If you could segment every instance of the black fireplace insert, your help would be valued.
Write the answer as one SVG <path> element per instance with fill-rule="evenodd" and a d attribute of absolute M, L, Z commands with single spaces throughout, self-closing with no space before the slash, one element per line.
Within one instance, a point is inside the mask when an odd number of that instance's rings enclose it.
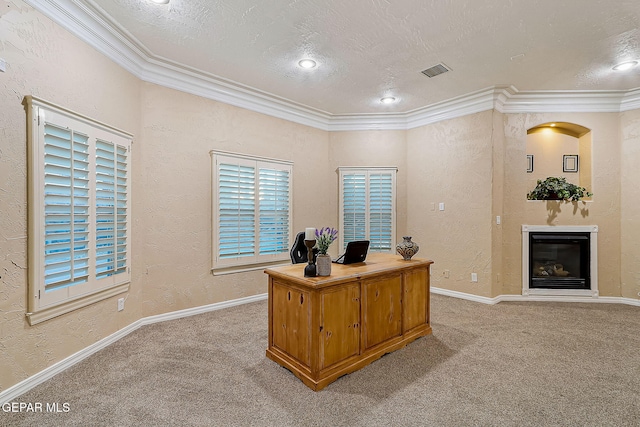
<path fill-rule="evenodd" d="M 561 289 L 590 289 L 590 233 L 586 232 L 531 232 L 529 238 L 530 288 Z"/>

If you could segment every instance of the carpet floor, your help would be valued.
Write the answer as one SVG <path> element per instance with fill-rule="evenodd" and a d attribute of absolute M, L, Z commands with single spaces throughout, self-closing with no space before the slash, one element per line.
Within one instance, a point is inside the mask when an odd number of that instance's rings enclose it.
<path fill-rule="evenodd" d="M 15 402 L 59 403 L 62 413 L 0 413 L 0 426 L 422 426 L 640 426 L 640 310 L 636 307 L 614 304 L 511 302 L 488 305 L 432 294 L 432 335 L 422 338 L 356 372 L 340 378 L 318 393 L 309 389 L 291 373 L 265 357 L 267 342 L 267 301 L 259 302 L 176 320 L 145 326 L 19 397 Z"/>

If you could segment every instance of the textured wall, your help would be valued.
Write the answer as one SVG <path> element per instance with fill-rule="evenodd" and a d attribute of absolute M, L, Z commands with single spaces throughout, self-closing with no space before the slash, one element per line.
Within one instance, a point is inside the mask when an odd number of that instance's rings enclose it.
<path fill-rule="evenodd" d="M 210 271 L 212 265 L 211 164 L 210 150 L 221 150 L 293 161 L 293 229 L 303 231 L 305 227 L 333 225 L 336 216 L 333 208 L 335 193 L 329 160 L 327 132 L 150 84 L 144 84 L 142 100 L 143 118 L 143 142 L 135 148 L 143 171 L 138 183 L 143 190 L 138 199 L 142 207 L 138 217 L 142 224 L 136 237 L 144 243 L 138 258 L 143 269 L 140 279 L 144 290 L 144 316 L 152 315 L 266 292 L 267 277 L 261 270 L 248 273 L 213 276 Z"/>
<path fill-rule="evenodd" d="M 408 170 L 407 205 L 407 228 L 413 233 L 414 239 L 421 247 L 420 255 L 436 261 L 432 268 L 432 286 L 484 296 L 491 296 L 492 280 L 492 225 L 493 133 L 493 111 L 488 111 L 412 129 L 407 132 L 407 166 Z M 471 283 L 471 272 L 478 273 L 478 283 Z M 439 211 L 438 206 L 440 202 L 445 202 L 445 211 Z M 445 270 L 449 271 L 449 279 L 442 274 Z"/>
<path fill-rule="evenodd" d="M 132 285 L 125 312 L 117 313 L 115 297 L 34 326 L 28 326 L 25 316 L 27 301 L 27 214 L 26 112 L 22 103 L 25 95 L 37 96 L 138 135 L 140 130 L 139 81 L 107 59 L 20 1 L 0 1 L 0 56 L 7 61 L 7 71 L 0 74 L 0 391 L 113 333 L 139 318 L 140 288 Z M 138 240 L 134 237 L 134 255 L 139 249 Z M 134 199 L 138 190 L 135 186 L 133 192 Z M 134 224 L 133 235 L 138 232 Z"/>
<path fill-rule="evenodd" d="M 620 202 L 621 158 L 620 154 L 619 115 L 615 113 L 548 113 L 544 114 L 505 114 L 504 126 L 505 138 L 505 202 L 503 224 L 503 248 L 504 252 L 503 283 L 499 294 L 521 294 L 522 285 L 521 272 L 521 225 L 598 225 L 598 277 L 600 294 L 604 296 L 620 296 Z M 527 129 L 551 121 L 572 122 L 591 129 L 592 145 L 592 186 L 594 195 L 592 201 L 571 203 L 526 200 L 526 194 L 535 187 L 526 171 L 526 155 Z"/>
<path fill-rule="evenodd" d="M 266 276 L 260 271 L 215 277 L 211 275 L 211 149 L 218 149 L 294 161 L 294 229 L 301 230 L 306 226 L 330 224 L 335 220 L 335 190 L 331 184 L 333 177 L 329 163 L 328 133 L 322 131 L 141 82 L 21 2 L 0 2 L 0 56 L 7 61 L 8 71 L 0 76 L 0 392 L 132 323 L 142 317 L 266 292 Z M 124 311 L 117 313 L 115 297 L 31 327 L 25 320 L 27 288 L 27 237 L 26 116 L 22 101 L 27 94 L 38 96 L 135 134 L 132 161 L 132 280 Z"/>
<path fill-rule="evenodd" d="M 640 151 L 640 110 L 626 112 L 621 114 L 621 212 L 622 216 L 621 225 L 621 273 L 622 293 L 623 297 L 639 299 L 640 295 L 640 244 L 640 211 L 638 207 L 640 198 Z"/>

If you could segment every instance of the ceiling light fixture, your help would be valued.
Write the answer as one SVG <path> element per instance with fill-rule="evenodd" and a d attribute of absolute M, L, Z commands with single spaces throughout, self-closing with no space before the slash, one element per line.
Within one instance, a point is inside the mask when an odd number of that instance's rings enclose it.
<path fill-rule="evenodd" d="M 396 102 L 396 98 L 395 97 L 387 96 L 389 97 L 384 97 L 379 100 L 384 104 L 390 104 Z"/>
<path fill-rule="evenodd" d="M 626 62 L 620 63 L 613 67 L 613 70 L 618 71 L 624 71 L 632 68 L 638 65 L 638 61 L 628 61 Z"/>
<path fill-rule="evenodd" d="M 555 123 L 551 123 L 550 125 L 551 127 L 555 127 L 557 125 Z"/>
<path fill-rule="evenodd" d="M 316 61 L 315 61 L 311 59 L 303 59 L 299 61 L 298 64 L 301 68 L 310 69 L 315 68 L 317 64 Z"/>
<path fill-rule="evenodd" d="M 168 4 L 170 0 L 150 0 L 153 2 L 157 4 Z"/>

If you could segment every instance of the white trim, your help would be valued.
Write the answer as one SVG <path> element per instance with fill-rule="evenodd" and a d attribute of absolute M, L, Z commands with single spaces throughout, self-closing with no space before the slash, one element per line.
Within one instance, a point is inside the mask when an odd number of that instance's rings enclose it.
<path fill-rule="evenodd" d="M 210 150 L 209 154 L 212 156 L 218 155 L 219 156 L 231 157 L 241 159 L 257 161 L 262 162 L 276 163 L 291 166 L 293 166 L 294 162 L 290 160 L 285 160 L 266 157 L 258 156 L 218 150 Z"/>
<path fill-rule="evenodd" d="M 240 305 L 264 300 L 268 298 L 268 294 L 264 293 L 248 297 L 206 305 L 148 317 L 140 319 L 114 333 L 62 360 L 29 377 L 24 380 L 0 393 L 0 405 L 12 401 L 33 388 L 85 359 L 128 335 L 143 326 L 165 321 L 173 320 L 185 317 L 196 315 Z"/>
<path fill-rule="evenodd" d="M 624 91 L 537 91 L 519 92 L 514 86 L 494 86 L 407 112 L 384 114 L 334 114 L 307 106 L 207 73 L 182 65 L 154 55 L 141 43 L 114 22 L 96 5 L 89 0 L 24 0 L 30 5 L 140 79 L 145 81 L 271 116 L 327 131 L 368 130 L 407 130 L 444 120 L 493 109 L 505 113 L 584 112 L 620 112 L 640 108 L 640 87 Z"/>
<path fill-rule="evenodd" d="M 141 319 L 141 326 L 192 316 L 206 313 L 217 310 L 224 309 L 240 305 L 266 300 L 269 297 L 267 293 L 255 295 L 222 302 L 176 311 L 148 317 Z"/>
<path fill-rule="evenodd" d="M 26 316 L 30 326 L 32 326 L 45 321 L 95 303 L 129 291 L 130 281 L 104 289 L 98 290 L 87 295 L 60 303 L 53 306 L 41 309 L 35 312 L 27 312 Z"/>
<path fill-rule="evenodd" d="M 500 301 L 495 298 L 485 297 L 467 293 L 435 287 L 431 287 L 430 290 L 431 293 L 462 299 L 491 305 L 495 304 Z"/>
<path fill-rule="evenodd" d="M 600 296 L 595 298 L 591 297 L 561 296 L 539 296 L 528 295 L 530 296 L 506 294 L 495 297 L 485 297 L 472 294 L 435 287 L 430 288 L 431 293 L 472 301 L 492 305 L 502 302 L 558 302 L 581 303 L 609 303 L 630 305 L 640 307 L 640 300 L 636 299 L 621 297 L 604 297 Z"/>
<path fill-rule="evenodd" d="M 597 248 L 597 240 L 598 226 L 594 225 L 582 226 L 570 226 L 522 225 L 522 296 L 528 296 L 565 297 L 588 297 L 597 298 L 599 295 L 598 287 Z M 586 232 L 590 233 L 590 289 L 586 290 L 572 289 L 533 289 L 529 288 L 530 270 L 528 267 L 529 263 L 529 232 Z"/>
<path fill-rule="evenodd" d="M 240 273 L 249 272 L 259 270 L 263 270 L 267 268 L 291 265 L 290 261 L 286 262 L 262 263 L 258 265 L 243 267 L 211 268 L 211 271 L 214 276 L 233 274 Z"/>

